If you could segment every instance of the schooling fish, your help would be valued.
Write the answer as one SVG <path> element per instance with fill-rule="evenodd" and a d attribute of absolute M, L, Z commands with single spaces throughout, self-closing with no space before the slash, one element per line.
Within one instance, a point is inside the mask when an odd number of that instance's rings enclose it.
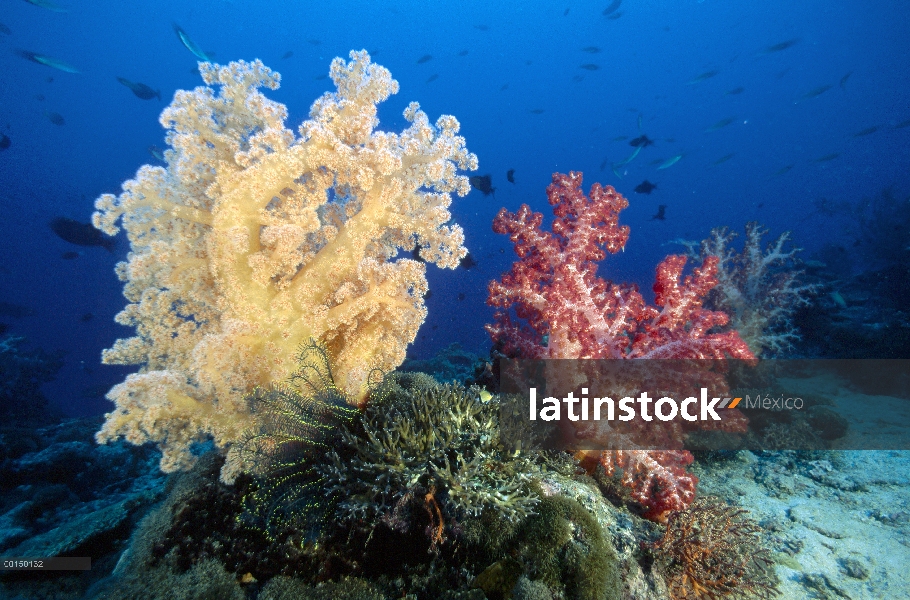
<path fill-rule="evenodd" d="M 515 169 L 509 169 L 507 172 L 507 180 L 512 183 L 514 184 L 515 182 L 514 177 Z"/>
<path fill-rule="evenodd" d="M 595 46 L 589 46 L 582 49 L 585 52 L 592 53 L 598 53 L 600 52 L 600 48 Z"/>
<path fill-rule="evenodd" d="M 68 12 L 65 8 L 61 7 L 46 0 L 25 0 L 30 4 L 55 12 L 63 13 Z"/>
<path fill-rule="evenodd" d="M 736 95 L 740 94 L 745 91 L 743 87 L 738 87 L 733 89 L 726 92 L 725 95 Z"/>
<path fill-rule="evenodd" d="M 839 157 L 841 155 L 838 153 L 830 153 L 818 158 L 815 162 L 827 162 L 835 159 Z"/>
<path fill-rule="evenodd" d="M 851 75 L 852 75 L 853 71 L 851 71 L 842 77 L 839 83 L 839 87 L 841 87 L 841 89 L 845 89 L 846 84 Z"/>
<path fill-rule="evenodd" d="M 666 220 L 665 213 L 667 206 L 668 205 L 658 205 L 658 212 L 648 220 Z"/>
<path fill-rule="evenodd" d="M 631 155 L 626 159 L 614 165 L 614 168 L 624 166 L 634 160 L 640 152 L 643 146 L 639 145 Z"/>
<path fill-rule="evenodd" d="M 195 56 L 202 61 L 207 62 L 211 61 L 211 57 L 198 46 L 193 41 L 180 26 L 175 23 L 173 23 L 174 30 L 180 40 L 187 49 Z"/>
<path fill-rule="evenodd" d="M 79 73 L 79 71 L 74 67 L 60 60 L 44 55 L 39 54 L 24 50 L 20 50 L 16 53 L 21 57 L 31 61 L 65 72 L 72 73 Z"/>
<path fill-rule="evenodd" d="M 655 144 L 654 140 L 650 139 L 646 135 L 642 135 L 634 139 L 629 142 L 630 146 L 641 148 L 653 145 Z"/>
<path fill-rule="evenodd" d="M 734 122 L 735 117 L 725 118 L 720 120 L 705 130 L 705 132 L 711 132 L 716 131 L 725 127 Z"/>
<path fill-rule="evenodd" d="M 600 68 L 598 65 L 589 63 L 588 64 L 584 64 L 580 65 L 580 68 L 591 71 L 599 70 Z"/>
<path fill-rule="evenodd" d="M 65 121 L 64 117 L 60 114 L 56 112 L 48 111 L 43 112 L 50 122 L 58 126 L 62 126 L 65 125 Z"/>
<path fill-rule="evenodd" d="M 0 24 L 0 33 L 7 35 L 11 35 L 12 31 L 5 24 L 1 23 Z"/>
<path fill-rule="evenodd" d="M 114 251 L 116 242 L 114 238 L 106 236 L 99 230 L 94 227 L 91 223 L 82 223 L 72 219 L 64 217 L 57 217 L 51 221 L 50 226 L 54 233 L 64 240 L 70 243 L 82 246 L 102 246 L 110 252 Z"/>
<path fill-rule="evenodd" d="M 294 53 L 292 53 L 294 52 L 290 50 L 283 54 L 281 58 L 282 59 L 288 59 L 292 57 Z"/>
<path fill-rule="evenodd" d="M 11 145 L 11 141 L 9 137 L 4 134 L 0 134 L 0 150 L 4 150 L 8 149 Z"/>
<path fill-rule="evenodd" d="M 821 95 L 832 88 L 832 84 L 817 87 L 800 97 L 798 101 L 810 99 L 815 98 Z"/>
<path fill-rule="evenodd" d="M 620 8 L 622 0 L 614 0 L 602 13 L 603 16 L 608 16 L 613 13 Z"/>
<path fill-rule="evenodd" d="M 423 56 L 416 61 L 418 64 L 422 64 L 432 60 L 433 56 L 428 54 Z"/>
<path fill-rule="evenodd" d="M 649 194 L 658 187 L 647 180 L 646 180 L 634 188 L 634 192 L 641 194 Z"/>
<path fill-rule="evenodd" d="M 853 137 L 862 137 L 874 133 L 879 130 L 877 126 L 873 126 L 862 130 L 854 134 Z"/>
<path fill-rule="evenodd" d="M 129 88 L 137 97 L 144 100 L 148 100 L 156 97 L 161 100 L 160 90 L 154 90 L 145 84 L 137 82 L 133 82 L 121 77 L 117 77 L 118 82 Z"/>
<path fill-rule="evenodd" d="M 765 48 L 762 52 L 758 53 L 758 56 L 761 56 L 782 51 L 787 49 L 793 46 L 799 42 L 801 38 L 794 38 Z"/>
<path fill-rule="evenodd" d="M 687 83 L 690 85 L 695 84 L 706 80 L 714 77 L 719 74 L 719 70 L 712 70 L 703 73 L 699 75 L 692 80 Z"/>
<path fill-rule="evenodd" d="M 734 157 L 734 153 L 730 153 L 716 160 L 713 164 L 715 166 L 723 163 L 729 160 Z"/>
<path fill-rule="evenodd" d="M 668 159 L 662 164 L 657 169 L 660 170 L 668 168 L 672 166 L 678 162 L 683 156 L 682 152 L 679 154 Z"/>

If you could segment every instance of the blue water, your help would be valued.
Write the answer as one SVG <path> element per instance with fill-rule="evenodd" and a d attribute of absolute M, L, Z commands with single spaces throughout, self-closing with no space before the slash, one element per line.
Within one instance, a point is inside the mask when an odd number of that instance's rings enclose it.
<path fill-rule="evenodd" d="M 288 105 L 292 130 L 306 117 L 311 103 L 332 86 L 326 76 L 331 59 L 365 47 L 401 84 L 401 92 L 380 107 L 380 129 L 401 131 L 403 107 L 415 99 L 434 121 L 439 114 L 455 114 L 482 173 L 492 175 L 496 198 L 475 191 L 453 203 L 454 220 L 463 226 L 477 268 L 452 272 L 430 268 L 429 317 L 410 353 L 424 358 L 455 341 L 484 355 L 490 345 L 483 327 L 493 312 L 485 304 L 487 282 L 507 270 L 514 256 L 505 237 L 492 234 L 490 222 L 502 206 L 514 211 L 523 202 L 549 215 L 544 190 L 553 171 L 584 171 L 586 188 L 595 181 L 615 186 L 632 203 L 620 219 L 633 229 L 624 253 L 607 259 L 600 274 L 616 281 L 634 281 L 649 291 L 656 264 L 668 253 L 682 251 L 671 239 L 703 239 L 713 227 L 724 225 L 738 231 L 750 220 L 761 220 L 776 235 L 789 228 L 807 258 L 824 244 L 848 239 L 843 223 L 819 216 L 813 203 L 822 198 L 856 204 L 890 186 L 900 199 L 910 194 L 910 127 L 894 128 L 910 118 L 910 6 L 906 2 L 660 1 L 624 0 L 612 20 L 600 14 L 609 3 L 378 2 L 272 3 L 246 1 L 132 2 L 59 0 L 69 11 L 61 14 L 18 0 L 7 1 L 0 16 L 10 35 L 0 33 L 0 129 L 12 142 L 0 155 L 0 300 L 33 308 L 34 316 L 0 318 L 34 347 L 66 351 L 65 366 L 45 391 L 52 403 L 70 415 L 103 413 L 111 404 L 82 390 L 112 386 L 133 369 L 99 365 L 100 351 L 132 333 L 111 320 L 126 302 L 112 268 L 128 249 L 122 238 L 116 252 L 73 246 L 55 236 L 47 223 L 58 214 L 87 222 L 98 194 L 117 191 L 150 157 L 147 146 L 165 146 L 158 116 L 175 91 L 200 85 L 195 58 L 178 40 L 171 25 L 176 21 L 217 62 L 258 58 L 282 74 L 282 88 L 269 96 Z M 81 73 L 67 73 L 22 59 L 16 49 L 48 55 L 75 66 Z M 610 166 L 633 153 L 627 141 L 644 133 L 657 141 L 614 175 Z M 161 90 L 164 101 L 139 99 L 116 80 L 117 75 Z M 658 185 L 650 196 L 632 192 L 645 178 Z M 682 153 L 682 160 L 662 171 L 653 163 Z M 766 53 L 766 48 L 792 39 L 799 41 L 783 51 Z M 650 220 L 659 205 L 667 205 L 665 222 Z M 66 125 L 53 125 L 45 111 L 62 114 Z M 704 131 L 726 117 L 733 121 L 717 131 Z M 812 99 L 803 96 L 826 85 L 832 86 Z M 853 135 L 874 125 L 879 130 L 859 138 Z M 63 260 L 63 252 L 81 251 L 76 260 Z M 515 168 L 515 184 L 506 181 L 506 170 Z M 717 75 L 692 82 L 711 70 Z"/>

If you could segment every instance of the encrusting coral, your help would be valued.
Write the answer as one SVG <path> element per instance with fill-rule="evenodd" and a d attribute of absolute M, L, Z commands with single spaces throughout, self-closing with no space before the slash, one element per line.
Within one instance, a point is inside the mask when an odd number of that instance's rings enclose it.
<path fill-rule="evenodd" d="M 219 447 L 230 447 L 251 423 L 244 396 L 258 386 L 284 381 L 294 369 L 296 348 L 313 338 L 326 346 L 340 387 L 356 404 L 365 402 L 367 377 L 374 368 L 388 373 L 401 363 L 427 313 L 422 299 L 428 289 L 423 262 L 396 257 L 398 251 L 419 248 L 422 260 L 453 269 L 466 253 L 462 228 L 450 223 L 451 192 L 466 195 L 470 182 L 457 169 L 477 169 L 477 157 L 467 151 L 456 118 L 442 115 L 433 126 L 415 102 L 403 112 L 410 126 L 399 134 L 377 131 L 376 105 L 399 90 L 388 70 L 372 63 L 365 50 L 333 60 L 330 75 L 338 90 L 318 98 L 297 136 L 284 126 L 287 108 L 262 96 L 258 87 L 278 88 L 279 76 L 261 63 L 199 64 L 206 86 L 179 92 L 159 120 L 167 130 L 166 168 L 144 165 L 118 198 L 108 193 L 96 200 L 95 226 L 113 236 L 121 218 L 132 247 L 127 261 L 116 267 L 129 303 L 116 321 L 136 329 L 136 336 L 118 341 L 102 355 L 104 363 L 142 366 L 108 393 L 116 405 L 96 439 L 103 443 L 122 436 L 135 445 L 154 441 L 162 451 L 161 469 L 171 472 L 192 465 L 191 444 L 212 438 Z M 243 466 L 235 453 L 230 452 L 221 478 L 231 481 Z"/>

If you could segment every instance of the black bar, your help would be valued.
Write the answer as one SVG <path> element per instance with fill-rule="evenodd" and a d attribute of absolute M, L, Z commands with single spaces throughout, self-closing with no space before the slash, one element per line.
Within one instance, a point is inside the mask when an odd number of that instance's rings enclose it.
<path fill-rule="evenodd" d="M 5 557 L 0 560 L 0 570 L 40 571 L 61 570 L 91 570 L 91 557 L 52 557 L 48 558 L 44 557 Z"/>

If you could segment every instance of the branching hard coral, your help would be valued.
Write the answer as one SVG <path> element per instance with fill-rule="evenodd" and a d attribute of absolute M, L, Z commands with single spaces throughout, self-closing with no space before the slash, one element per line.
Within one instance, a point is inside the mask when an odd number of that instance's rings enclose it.
<path fill-rule="evenodd" d="M 662 564 L 668 578 L 668 586 L 674 600 L 718 600 L 724 598 L 753 598 L 768 599 L 778 595 L 776 577 L 770 552 L 762 546 L 760 526 L 747 517 L 744 509 L 729 505 L 716 498 L 698 498 L 687 510 L 671 513 L 663 538 L 652 546 L 658 553 L 658 562 Z"/>
<path fill-rule="evenodd" d="M 96 200 L 95 226 L 113 236 L 122 225 L 132 246 L 128 259 L 116 267 L 129 303 L 116 321 L 136 329 L 136 336 L 119 340 L 102 355 L 104 363 L 142 366 L 107 395 L 117 404 L 97 437 L 99 443 L 122 437 L 135 444 L 155 442 L 162 451 L 161 468 L 169 472 L 192 465 L 191 444 L 211 438 L 222 449 L 237 441 L 251 418 L 243 396 L 257 387 L 283 381 L 294 371 L 296 347 L 313 338 L 327 347 L 339 386 L 354 403 L 365 402 L 367 376 L 375 368 L 387 373 L 401 363 L 427 313 L 422 299 L 428 289 L 423 262 L 396 257 L 398 251 L 419 248 L 422 260 L 453 269 L 465 254 L 461 227 L 449 223 L 451 194 L 466 195 L 469 180 L 456 171 L 477 168 L 477 157 L 467 151 L 456 118 L 442 115 L 433 125 L 414 102 L 403 113 L 410 126 L 399 134 L 377 131 L 376 105 L 398 91 L 398 83 L 364 51 L 351 53 L 350 63 L 336 57 L 329 73 L 338 90 L 318 98 L 297 136 L 284 126 L 287 108 L 262 96 L 258 87 L 277 89 L 280 77 L 258 61 L 199 65 L 206 86 L 178 92 L 160 120 L 167 132 L 166 168 L 143 166 L 118 198 L 108 193 Z M 221 478 L 228 482 L 245 466 L 230 452 Z"/>
<path fill-rule="evenodd" d="M 708 295 L 705 305 L 714 310 L 722 311 L 730 315 L 730 324 L 737 331 L 755 355 L 769 357 L 782 354 L 800 337 L 791 319 L 797 308 L 808 305 L 818 286 L 798 282 L 802 271 L 798 270 L 799 261 L 796 256 L 800 248 L 787 248 L 791 233 L 785 232 L 763 250 L 762 239 L 769 231 L 756 222 L 746 224 L 746 233 L 742 251 L 738 252 L 731 246 L 738 235 L 723 228 L 714 228 L 710 236 L 701 243 L 700 255 L 702 259 L 712 256 L 719 258 L 717 273 L 718 284 Z"/>

